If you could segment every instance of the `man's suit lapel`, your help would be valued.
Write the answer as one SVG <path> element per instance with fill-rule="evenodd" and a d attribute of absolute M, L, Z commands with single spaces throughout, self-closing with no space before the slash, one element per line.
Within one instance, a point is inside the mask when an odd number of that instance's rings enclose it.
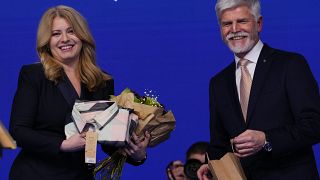
<path fill-rule="evenodd" d="M 235 76 L 235 72 L 236 66 L 234 62 L 230 65 L 229 64 L 228 70 L 226 84 L 227 82 L 227 87 L 226 91 L 230 96 L 231 103 L 233 106 L 233 108 L 236 113 L 236 117 L 240 117 L 239 120 L 243 126 L 244 128 L 245 126 L 245 121 L 242 114 L 241 107 L 239 100 L 237 89 Z"/>
<path fill-rule="evenodd" d="M 249 103 L 248 107 L 247 118 L 247 124 L 250 123 L 255 106 L 260 94 L 267 75 L 270 70 L 272 59 L 268 57 L 275 51 L 267 45 L 265 44 L 261 52 L 255 69 L 254 76 L 250 93 Z"/>

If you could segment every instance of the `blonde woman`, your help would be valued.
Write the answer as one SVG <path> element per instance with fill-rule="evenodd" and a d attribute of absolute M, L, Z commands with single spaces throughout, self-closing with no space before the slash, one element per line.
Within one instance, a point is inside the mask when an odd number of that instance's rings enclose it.
<path fill-rule="evenodd" d="M 70 7 L 64 6 L 58 6 L 49 9 L 45 12 L 39 24 L 37 36 L 37 52 L 42 62 L 23 66 L 20 72 L 18 83 L 18 87 L 13 102 L 10 125 L 10 129 L 11 133 L 21 150 L 13 164 L 10 173 L 10 179 L 14 180 L 25 179 L 41 179 L 50 180 L 93 179 L 91 170 L 86 167 L 84 160 L 85 134 L 77 134 L 66 140 L 64 132 L 64 125 L 70 121 L 72 106 L 76 99 L 87 100 L 95 100 L 108 99 L 110 95 L 114 94 L 114 82 L 110 75 L 105 73 L 96 65 L 95 54 L 95 43 L 85 20 L 77 11 Z M 130 154 L 129 163 L 136 165 L 142 164 L 146 156 L 145 150 L 150 137 L 148 133 L 146 137 L 142 142 L 135 135 L 125 149 Z"/>

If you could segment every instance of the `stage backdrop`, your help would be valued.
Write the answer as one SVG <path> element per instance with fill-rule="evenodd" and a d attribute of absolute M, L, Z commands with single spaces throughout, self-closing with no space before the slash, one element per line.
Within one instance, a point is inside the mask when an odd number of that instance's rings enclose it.
<path fill-rule="evenodd" d="M 100 66 L 114 77 L 116 94 L 120 93 L 122 89 L 129 87 L 140 93 L 147 88 L 157 92 L 160 101 L 173 111 L 177 122 L 177 126 L 170 139 L 157 147 L 148 149 L 148 159 L 142 166 L 136 167 L 125 164 L 122 179 L 166 179 L 165 168 L 170 161 L 178 159 L 185 161 L 185 152 L 190 145 L 197 141 L 209 141 L 208 85 L 209 79 L 233 60 L 233 56 L 222 42 L 214 10 L 214 0 L 75 0 L 57 1 L 53 0 L 12 0 L 1 2 L 0 11 L 0 32 L 1 36 L 0 61 L 0 118 L 8 128 L 12 101 L 16 90 L 18 73 L 22 65 L 39 61 L 35 50 L 37 26 L 41 16 L 47 8 L 62 4 L 74 7 L 86 17 L 97 44 L 97 59 Z M 319 45 L 320 39 L 320 23 L 319 18 L 320 0 L 301 1 L 295 0 L 262 0 L 262 11 L 264 18 L 263 30 L 261 34 L 262 40 L 273 47 L 302 53 L 307 59 L 318 82 L 320 81 Z M 19 150 L 5 150 L 0 161 L 0 180 L 8 179 L 9 170 L 17 154 Z M 319 162 L 319 146 L 315 145 L 315 153 Z M 105 157 L 100 151 L 98 159 Z"/>

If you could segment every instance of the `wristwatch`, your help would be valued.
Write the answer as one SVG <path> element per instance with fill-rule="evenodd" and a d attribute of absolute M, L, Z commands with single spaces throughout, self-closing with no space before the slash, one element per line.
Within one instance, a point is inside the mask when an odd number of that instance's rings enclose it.
<path fill-rule="evenodd" d="M 263 144 L 263 149 L 267 152 L 271 152 L 272 150 L 272 145 L 269 140 L 268 136 L 265 132 L 265 138 L 266 138 L 264 146 Z"/>

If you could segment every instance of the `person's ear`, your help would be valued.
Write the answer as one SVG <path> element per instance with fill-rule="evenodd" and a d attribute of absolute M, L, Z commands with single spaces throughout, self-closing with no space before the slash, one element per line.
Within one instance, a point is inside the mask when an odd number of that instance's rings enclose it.
<path fill-rule="evenodd" d="M 264 17 L 260 16 L 257 21 L 258 28 L 257 26 L 258 32 L 260 32 L 262 31 L 263 22 L 263 18 Z"/>

